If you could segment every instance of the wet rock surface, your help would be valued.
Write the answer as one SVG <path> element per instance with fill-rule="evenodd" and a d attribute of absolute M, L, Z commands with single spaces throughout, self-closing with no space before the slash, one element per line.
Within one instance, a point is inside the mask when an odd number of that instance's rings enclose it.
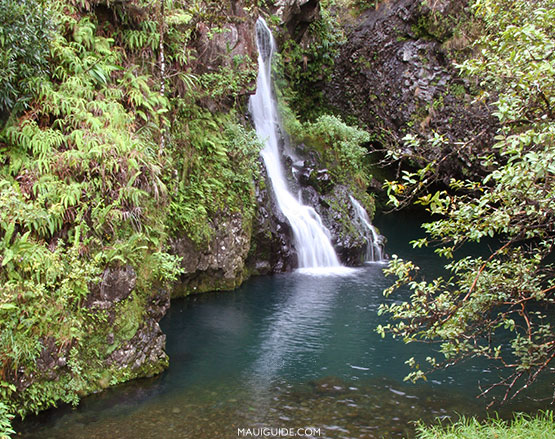
<path fill-rule="evenodd" d="M 126 267 L 113 269 L 109 268 L 105 270 L 100 287 L 100 298 L 105 301 L 112 302 L 118 302 L 128 297 L 131 292 L 135 287 L 137 276 L 134 269 L 129 266 L 124 266 Z"/>
<path fill-rule="evenodd" d="M 367 243 L 364 233 L 353 219 L 355 215 L 349 196 L 353 196 L 352 189 L 345 185 L 335 183 L 329 171 L 324 167 L 317 152 L 308 148 L 304 145 L 285 145 L 283 139 L 279 147 L 283 150 L 284 171 L 293 194 L 299 194 L 304 204 L 312 207 L 321 218 L 323 224 L 330 233 L 330 239 L 340 261 L 347 266 L 358 266 L 365 262 Z M 265 170 L 262 173 L 264 180 L 257 184 L 257 216 L 253 228 L 253 250 L 250 254 L 251 267 L 261 263 L 265 270 L 253 270 L 253 274 L 265 274 L 291 270 L 297 267 L 297 259 L 291 226 L 276 204 Z"/>
<path fill-rule="evenodd" d="M 302 188 L 303 200 L 314 208 L 321 218 L 323 223 L 330 232 L 333 246 L 341 262 L 346 265 L 351 266 L 358 266 L 365 262 L 364 258 L 366 251 L 368 245 L 363 232 L 354 220 L 355 214 L 349 198 L 351 194 L 350 190 L 347 186 L 341 185 L 335 185 L 328 191 L 324 193 L 318 191 L 311 184 Z"/>
<path fill-rule="evenodd" d="M 106 268 L 98 285 L 93 284 L 89 286 L 90 292 L 85 301 L 95 328 L 93 332 L 81 334 L 79 338 L 68 338 L 68 342 L 60 345 L 52 337 L 40 338 L 41 349 L 36 361 L 36 367 L 31 371 L 21 368 L 14 370 L 12 376 L 6 377 L 16 386 L 20 398 L 26 398 L 25 391 L 33 385 L 56 381 L 63 381 L 76 373 L 70 363 L 83 360 L 82 354 L 93 361 L 91 368 L 103 376 L 99 379 L 95 374 L 79 377 L 74 386 L 84 386 L 87 390 L 108 387 L 110 376 L 124 373 L 130 378 L 149 376 L 162 372 L 168 363 L 168 357 L 164 350 L 166 339 L 158 323 L 166 313 L 170 305 L 169 292 L 154 286 L 151 292 L 136 292 L 137 274 L 131 266 Z M 93 355 L 80 347 L 89 346 L 96 351 Z M 103 316 L 101 320 L 97 317 L 99 313 Z"/>
<path fill-rule="evenodd" d="M 288 31 L 290 37 L 297 43 L 301 41 L 309 25 L 319 17 L 320 9 L 319 0 L 278 0 L 274 3 L 277 8 L 277 14 L 281 19 Z"/>
<path fill-rule="evenodd" d="M 133 267 L 127 265 L 123 267 L 109 267 L 104 270 L 99 284 L 90 284 L 89 289 L 90 293 L 87 297 L 86 303 L 89 308 L 107 310 L 113 307 L 117 303 L 127 298 L 136 286 L 137 275 Z"/>
<path fill-rule="evenodd" d="M 221 5 L 222 9 L 221 13 L 225 15 L 226 19 L 224 23 L 212 23 L 205 17 L 201 16 L 197 17 L 195 46 L 197 62 L 195 64 L 196 69 L 200 72 L 213 71 L 225 67 L 233 66 L 233 57 L 250 57 L 256 60 L 256 48 L 253 37 L 254 22 L 245 10 L 243 1 L 232 1 Z"/>
<path fill-rule="evenodd" d="M 138 328 L 132 337 L 128 340 L 122 340 L 118 346 L 108 357 L 105 362 L 108 368 L 128 368 L 130 372 L 140 377 L 151 376 L 161 372 L 167 365 L 169 360 L 165 351 L 166 337 L 159 326 L 159 322 L 166 313 L 170 306 L 170 295 L 166 290 L 154 288 L 152 295 L 147 300 L 141 322 L 138 322 Z M 107 337 L 107 344 L 112 344 L 115 336 L 111 333 Z"/>
<path fill-rule="evenodd" d="M 373 146 L 380 147 L 400 148 L 404 134 L 411 133 L 427 138 L 434 132 L 444 136 L 448 142 L 443 148 L 427 147 L 426 157 L 418 157 L 415 151 L 406 150 L 402 153 L 417 161 L 424 161 L 440 157 L 456 149 L 454 142 L 469 142 L 466 149 L 458 151 L 442 163 L 440 171 L 445 177 L 458 176 L 480 145 L 491 143 L 496 123 L 486 102 L 474 102 L 472 95 L 473 82 L 458 75 L 446 48 L 454 38 L 453 31 L 457 18 L 464 15 L 467 2 L 463 0 L 446 0 L 439 2 L 423 2 L 408 0 L 397 0 L 383 3 L 376 9 L 372 8 L 360 16 L 351 28 L 347 29 L 347 42 L 343 45 L 337 58 L 332 80 L 324 91 L 329 102 L 342 113 L 353 115 L 366 124 L 376 140 Z"/>
<path fill-rule="evenodd" d="M 250 224 L 245 224 L 245 219 L 241 213 L 222 211 L 212 220 L 213 236 L 205 245 L 198 245 L 185 235 L 172 239 L 170 245 L 171 252 L 182 258 L 181 266 L 184 270 L 172 293 L 172 298 L 193 293 L 221 290 L 232 290 L 241 284 L 245 276 L 245 262 L 250 246 Z"/>
<path fill-rule="evenodd" d="M 168 359 L 164 350 L 165 346 L 166 337 L 162 332 L 157 322 L 150 319 L 145 322 L 137 331 L 131 339 L 125 342 L 108 357 L 106 361 L 107 367 L 115 366 L 121 368 L 129 368 L 134 371 L 144 370 L 139 376 L 152 376 L 162 371 L 164 367 L 160 367 L 160 361 Z"/>
<path fill-rule="evenodd" d="M 288 222 L 277 206 L 274 195 L 263 164 L 260 161 L 261 175 L 260 180 L 256 182 L 256 197 L 257 205 L 256 214 L 253 224 L 253 231 L 252 242 L 247 263 L 252 274 L 267 274 L 291 271 L 297 264 L 297 256 L 292 244 L 292 231 Z"/>

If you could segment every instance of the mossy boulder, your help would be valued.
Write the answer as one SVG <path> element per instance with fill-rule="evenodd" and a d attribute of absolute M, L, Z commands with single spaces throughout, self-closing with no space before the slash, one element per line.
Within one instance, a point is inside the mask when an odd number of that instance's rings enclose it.
<path fill-rule="evenodd" d="M 208 291 L 231 290 L 241 285 L 245 277 L 245 262 L 250 246 L 251 222 L 243 216 L 241 212 L 231 212 L 223 210 L 215 217 L 211 219 L 212 236 L 208 242 L 201 244 L 195 243 L 186 234 L 172 239 L 170 245 L 172 253 L 182 258 L 181 266 L 184 271 L 172 292 L 172 297 L 177 297 L 195 293 L 200 293 Z"/>

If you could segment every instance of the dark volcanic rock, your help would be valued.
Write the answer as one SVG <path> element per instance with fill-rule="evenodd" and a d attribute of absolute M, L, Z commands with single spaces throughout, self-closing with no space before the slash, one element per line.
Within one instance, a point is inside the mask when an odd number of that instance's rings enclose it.
<path fill-rule="evenodd" d="M 326 169 L 316 169 L 314 163 L 305 159 L 303 166 L 298 173 L 298 180 L 300 185 L 305 187 L 308 186 L 312 186 L 315 190 L 321 194 L 327 194 L 333 187 L 333 182 L 328 170 Z"/>
<path fill-rule="evenodd" d="M 402 154 L 418 161 L 441 157 L 456 148 L 453 142 L 470 141 L 468 147 L 443 162 L 440 171 L 446 179 L 459 173 L 480 146 L 491 142 L 496 122 L 491 115 L 489 107 L 482 102 L 473 102 L 471 95 L 472 83 L 459 77 L 444 47 L 451 37 L 455 20 L 465 13 L 466 0 L 445 0 L 437 2 L 423 2 L 411 0 L 397 0 L 382 3 L 377 10 L 371 9 L 361 16 L 353 27 L 347 31 L 347 41 L 342 47 L 336 63 L 332 81 L 325 90 L 326 97 L 332 105 L 344 113 L 353 115 L 365 122 L 377 141 L 377 147 L 399 148 L 405 134 L 412 133 L 428 139 L 434 131 L 445 137 L 449 143 L 441 148 L 427 147 L 425 158 L 417 157 L 414 151 L 405 149 Z"/>
<path fill-rule="evenodd" d="M 115 350 L 111 354 L 106 361 L 107 366 L 115 366 L 119 368 L 129 368 L 133 371 L 141 371 L 140 376 L 151 376 L 160 372 L 164 369 L 160 365 L 160 358 L 167 359 L 167 354 L 164 352 L 166 337 L 162 332 L 157 322 L 148 319 L 137 331 L 131 339 L 123 343 Z"/>
<path fill-rule="evenodd" d="M 104 361 L 107 370 L 127 370 L 128 375 L 138 377 L 151 376 L 163 371 L 168 363 L 168 357 L 164 350 L 166 338 L 159 325 L 159 321 L 166 313 L 170 305 L 170 296 L 168 291 L 153 286 L 152 292 L 145 302 L 136 303 L 139 299 L 133 296 L 129 296 L 125 304 L 126 308 L 122 309 L 115 308 L 108 311 L 108 322 L 114 322 L 117 333 L 109 332 L 105 336 L 106 344 L 113 346 L 109 355 Z M 125 310 L 137 310 L 138 306 L 142 310 L 135 314 Z M 106 331 L 113 328 L 105 328 Z"/>
<path fill-rule="evenodd" d="M 248 74 L 253 62 L 257 57 L 257 50 L 253 36 L 254 20 L 245 10 L 243 1 L 233 1 L 231 2 L 223 2 L 218 5 L 223 22 L 217 21 L 209 14 L 205 16 L 199 14 L 194 20 L 196 20 L 193 47 L 195 52 L 191 59 L 190 65 L 195 74 L 201 74 L 221 71 L 227 69 L 237 75 Z M 227 111 L 235 105 L 237 96 L 223 94 L 216 97 L 206 96 L 198 102 L 212 112 Z M 241 90 L 236 93 L 246 100 L 250 92 L 248 87 Z M 180 93 L 188 93 L 187 88 L 179 88 Z"/>
<path fill-rule="evenodd" d="M 320 7 L 319 0 L 279 0 L 275 3 L 278 8 L 277 14 L 281 17 L 282 21 L 287 29 L 291 38 L 298 43 L 301 41 L 309 25 L 319 17 Z"/>
<path fill-rule="evenodd" d="M 67 358 L 69 347 L 67 346 L 59 347 L 57 346 L 53 337 L 42 337 L 41 342 L 43 347 L 39 356 L 36 361 L 37 374 L 49 380 L 52 380 L 56 378 L 60 372 L 60 369 L 64 368 L 67 364 Z M 25 386 L 18 386 L 18 390 L 22 390 Z"/>
<path fill-rule="evenodd" d="M 241 284 L 245 276 L 245 262 L 250 246 L 250 224 L 245 224 L 245 219 L 241 213 L 222 211 L 212 219 L 213 238 L 203 246 L 194 243 L 190 238 L 185 235 L 171 240 L 170 248 L 172 253 L 182 257 L 181 267 L 185 270 L 172 293 L 173 297 L 209 291 L 224 290 L 232 290 Z"/>
<path fill-rule="evenodd" d="M 133 268 L 129 266 L 126 266 L 122 268 L 109 268 L 105 270 L 100 287 L 100 298 L 101 300 L 115 303 L 127 298 L 131 292 L 135 287 L 137 277 Z"/>
<path fill-rule="evenodd" d="M 297 266 L 297 256 L 292 243 L 292 231 L 288 222 L 277 206 L 273 192 L 264 167 L 261 162 L 261 181 L 256 181 L 256 192 L 257 208 L 253 226 L 252 243 L 247 262 L 250 271 L 254 274 L 266 274 L 290 271 Z"/>
<path fill-rule="evenodd" d="M 137 276 L 134 269 L 130 266 L 122 267 L 109 267 L 104 270 L 101 281 L 99 285 L 93 284 L 89 285 L 90 292 L 86 301 L 88 308 L 102 309 L 104 310 L 112 308 L 115 304 L 127 298 L 135 288 Z"/>
<path fill-rule="evenodd" d="M 125 374 L 128 378 L 151 376 L 161 372 L 168 365 L 168 358 L 165 352 L 165 336 L 160 329 L 159 322 L 169 307 L 169 295 L 167 291 L 152 287 L 152 292 L 136 292 L 137 276 L 135 271 L 131 266 L 106 268 L 98 285 L 93 284 L 89 286 L 90 292 L 84 304 L 90 311 L 90 320 L 85 322 L 86 325 L 94 325 L 94 331 L 86 331 L 77 338 L 68 338 L 66 342 L 61 344 L 52 337 L 40 337 L 41 350 L 36 360 L 36 367 L 31 371 L 20 368 L 7 378 L 15 385 L 18 391 L 18 398 L 26 398 L 26 389 L 37 383 L 62 380 L 65 375 L 76 373 L 69 365 L 77 361 L 92 360 L 98 374 L 86 375 L 81 376 L 78 381 L 88 391 L 105 388 L 113 375 Z M 88 346 L 94 354 L 83 348 Z M 104 317 L 99 319 L 97 313 L 101 313 Z"/>
<path fill-rule="evenodd" d="M 318 213 L 322 219 L 322 221 L 331 234 L 331 241 L 341 262 L 350 266 L 357 266 L 363 264 L 366 251 L 367 243 L 363 231 L 359 230 L 357 224 L 354 220 L 355 214 L 349 196 L 351 194 L 349 188 L 343 185 L 335 185 L 329 192 L 323 193 L 318 192 L 313 186 L 307 186 L 302 189 L 303 201 L 313 207 Z"/>

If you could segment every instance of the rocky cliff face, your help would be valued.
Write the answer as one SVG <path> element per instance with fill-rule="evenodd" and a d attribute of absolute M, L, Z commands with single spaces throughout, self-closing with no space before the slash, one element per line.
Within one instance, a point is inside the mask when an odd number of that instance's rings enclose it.
<path fill-rule="evenodd" d="M 429 160 L 450 155 L 442 164 L 440 170 L 445 180 L 458 175 L 482 144 L 491 144 L 495 124 L 486 101 L 476 102 L 473 96 L 475 84 L 457 74 L 450 57 L 450 50 L 464 50 L 471 42 L 454 29 L 465 18 L 467 1 L 461 0 L 425 1 L 394 0 L 380 3 L 378 8 L 366 11 L 346 30 L 347 38 L 336 61 L 332 82 L 324 89 L 328 101 L 343 113 L 353 115 L 363 122 L 374 135 L 373 147 L 378 148 L 386 147 L 397 150 L 398 154 L 421 164 Z M 425 151 L 415 151 L 403 145 L 402 139 L 408 132 L 426 140 L 436 132 L 447 140 L 447 144 L 439 147 L 427 144 Z M 462 150 L 454 142 L 469 142 Z"/>
<path fill-rule="evenodd" d="M 277 206 L 262 160 L 260 160 L 261 178 L 256 183 L 256 200 L 257 206 L 255 219 L 253 225 L 253 231 L 250 251 L 248 257 L 247 263 L 250 274 L 261 275 L 290 271 L 298 264 L 292 241 L 292 230 L 286 219 Z"/>
<path fill-rule="evenodd" d="M 88 319 L 82 323 L 85 328 L 89 328 L 88 333 L 78 341 L 73 340 L 61 345 L 51 337 L 40 339 L 42 349 L 32 370 L 18 368 L 6 378 L 15 386 L 17 393 L 15 399 L 24 405 L 26 399 L 34 397 L 38 392 L 54 395 L 66 402 L 74 401 L 66 391 L 70 388 L 83 394 L 103 389 L 112 384 L 131 379 L 152 376 L 163 371 L 168 366 L 168 357 L 164 350 L 166 337 L 160 329 L 159 322 L 171 304 L 169 294 L 166 290 L 154 286 L 148 291 L 137 288 L 137 274 L 131 266 L 116 268 L 107 268 L 104 272 L 100 283 L 88 286 L 90 291 L 84 304 L 89 313 Z"/>
<path fill-rule="evenodd" d="M 309 25 L 318 18 L 320 10 L 319 0 L 278 0 L 274 3 L 277 8 L 276 13 L 281 19 L 291 38 L 297 43 L 301 41 Z"/>
<path fill-rule="evenodd" d="M 200 293 L 208 291 L 225 290 L 231 290 L 239 286 L 246 276 L 245 260 L 250 247 L 251 237 L 251 221 L 240 212 L 231 213 L 223 210 L 218 216 L 212 219 L 213 237 L 206 245 L 199 246 L 185 235 L 171 240 L 171 251 L 182 258 L 183 273 L 180 280 L 176 285 L 172 293 L 173 298 L 193 293 Z"/>

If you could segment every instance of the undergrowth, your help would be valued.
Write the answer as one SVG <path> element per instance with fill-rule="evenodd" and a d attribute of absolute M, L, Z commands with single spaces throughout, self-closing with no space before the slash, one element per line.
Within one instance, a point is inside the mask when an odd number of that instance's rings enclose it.
<path fill-rule="evenodd" d="M 49 1 L 41 0 L 51 33 L 41 41 L 30 40 L 41 54 L 36 68 L 20 69 L 4 79 L 10 101 L 3 102 L 7 122 L 0 133 L 0 370 L 0 435 L 10 435 L 10 418 L 66 402 L 76 404 L 82 395 L 135 377 L 158 373 L 168 362 L 164 357 L 135 369 L 105 363 L 107 356 L 135 335 L 147 317 L 145 313 L 152 293 L 169 285 L 181 272 L 179 258 L 166 252 L 169 233 L 185 233 L 200 246 L 211 236 L 210 218 L 217 211 L 243 211 L 247 217 L 254 213 L 253 179 L 257 170 L 259 145 L 253 132 L 238 124 L 236 114 L 223 111 L 214 116 L 195 102 L 213 90 L 231 94 L 244 90 L 253 77 L 248 74 L 231 82 L 229 73 L 204 77 L 193 71 L 195 56 L 190 44 L 200 16 L 192 10 L 205 4 L 204 19 L 216 14 L 205 3 L 168 2 L 164 18 L 165 75 L 159 69 L 160 31 L 159 9 L 151 2 L 110 3 L 94 0 Z M 90 303 L 106 270 L 130 267 L 136 275 L 133 292 L 108 312 Z M 3 34 L 0 63 L 13 62 Z M 14 15 L 20 9 L 8 8 L 1 12 Z M 23 80 L 25 89 L 8 88 Z M 30 49 L 22 45 L 21 52 L 27 56 Z M 56 363 L 45 367 L 50 355 Z M 112 8 L 102 16 L 100 7 Z M 39 13 L 31 8 L 27 14 Z"/>
<path fill-rule="evenodd" d="M 484 422 L 480 422 L 474 418 L 464 418 L 452 424 L 440 424 L 429 426 L 419 425 L 417 429 L 417 439 L 424 439 L 531 439 L 550 439 L 555 437 L 555 425 L 552 411 L 548 411 L 533 417 L 522 414 L 517 414 L 511 422 L 506 421 L 496 418 L 492 418 Z"/>

